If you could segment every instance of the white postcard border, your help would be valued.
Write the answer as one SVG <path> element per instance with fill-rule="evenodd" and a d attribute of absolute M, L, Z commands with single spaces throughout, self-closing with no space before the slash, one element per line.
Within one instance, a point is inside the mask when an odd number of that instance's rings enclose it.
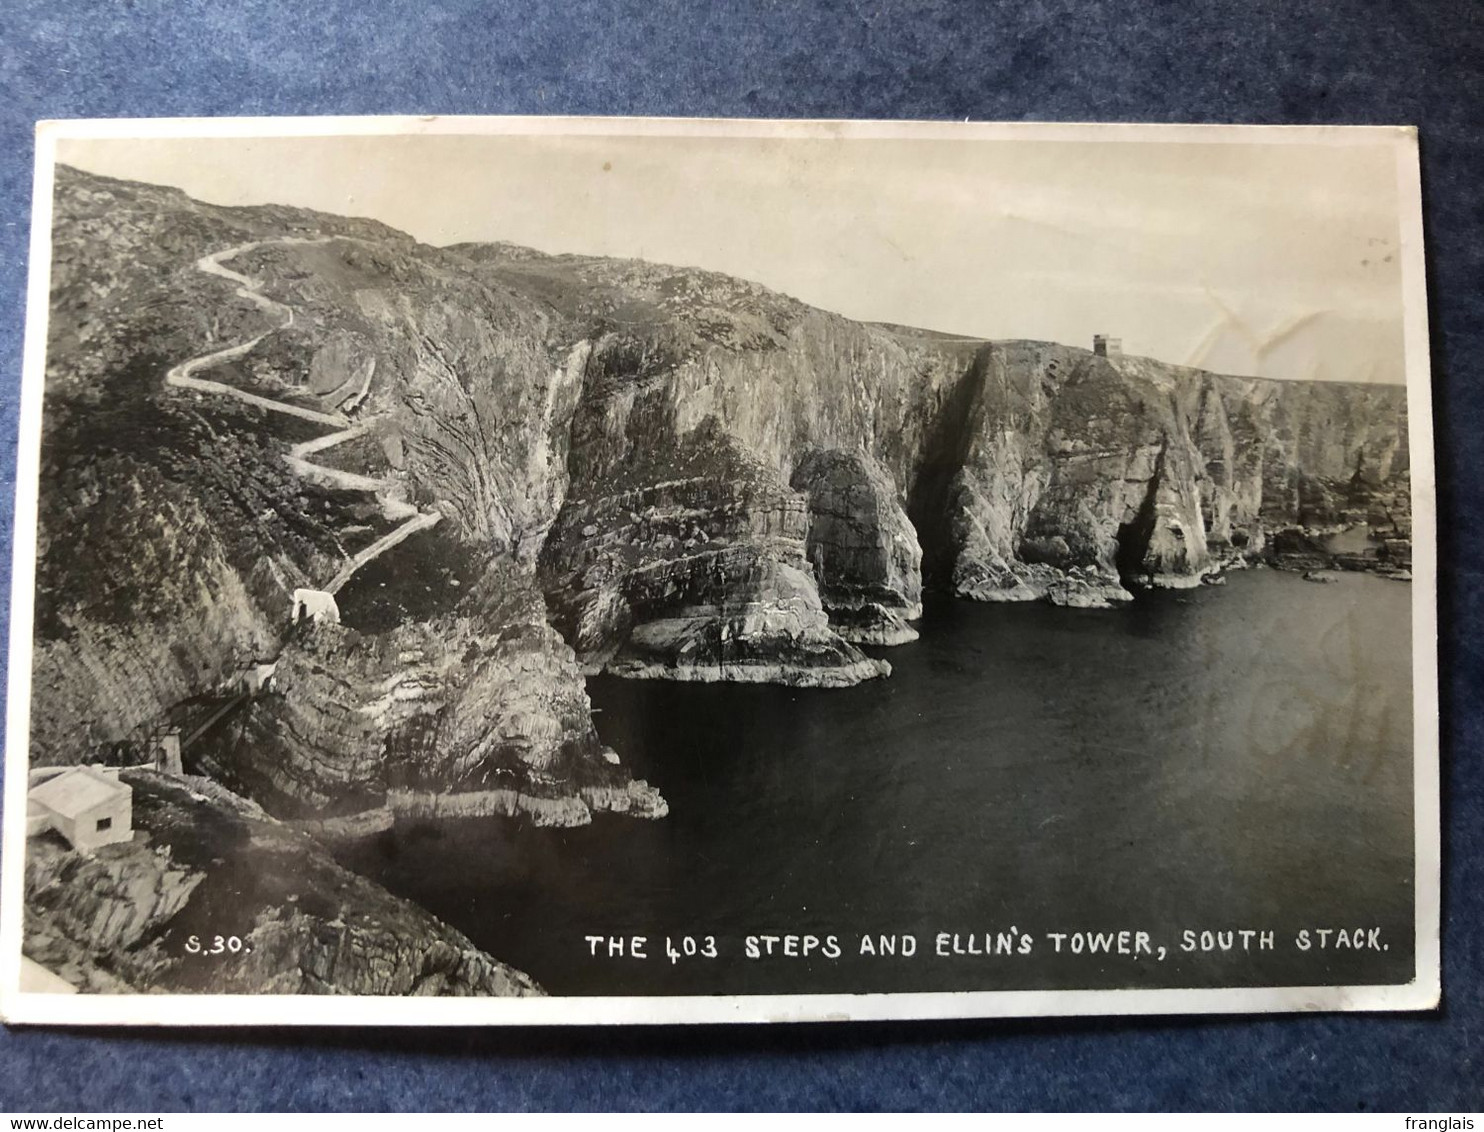
<path fill-rule="evenodd" d="M 1332 1011 L 1425 1011 L 1440 1003 L 1441 850 L 1437 630 L 1437 512 L 1422 213 L 1416 130 L 1407 126 L 1269 126 L 1168 124 L 1005 123 L 550 117 L 436 116 L 65 120 L 38 123 L 16 476 L 6 736 L 6 757 L 0 853 L 0 1019 L 12 1024 L 277 1026 L 292 1025 L 512 1025 L 806 1022 L 1095 1015 L 1239 1014 Z M 1149 143 L 1374 145 L 1388 140 L 1396 146 L 1414 538 L 1412 587 L 1415 865 L 1415 980 L 1398 985 L 1132 990 L 977 991 L 890 994 L 497 998 L 318 997 L 297 995 L 69 995 L 20 990 L 34 584 L 56 142 L 71 138 L 303 137 L 387 134 L 749 137 Z"/>

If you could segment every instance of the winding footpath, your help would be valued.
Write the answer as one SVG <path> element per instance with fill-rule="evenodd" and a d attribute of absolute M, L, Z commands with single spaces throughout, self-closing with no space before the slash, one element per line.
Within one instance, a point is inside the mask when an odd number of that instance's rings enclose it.
<path fill-rule="evenodd" d="M 270 335 L 293 326 L 295 310 L 260 293 L 265 282 L 231 270 L 223 262 L 265 246 L 327 244 L 336 237 L 312 238 L 287 237 L 239 244 L 203 257 L 194 264 L 198 270 L 237 284 L 235 294 L 251 302 L 268 315 L 280 320 L 279 325 L 251 339 L 185 360 L 170 368 L 165 377 L 166 386 L 198 392 L 231 397 L 271 412 L 284 414 L 337 430 L 293 446 L 284 459 L 299 476 L 328 487 L 374 494 L 388 520 L 402 520 L 400 525 L 350 558 L 322 591 L 334 595 L 361 568 L 414 533 L 433 527 L 443 517 L 435 510 L 420 512 L 400 495 L 401 484 L 394 479 L 365 476 L 311 461 L 310 457 L 369 433 L 370 421 L 355 423 L 343 412 L 322 412 L 254 394 L 226 383 L 200 378 L 197 374 L 245 356 Z M 343 403 L 350 411 L 360 406 L 368 394 L 376 366 L 373 358 L 357 391 Z"/>

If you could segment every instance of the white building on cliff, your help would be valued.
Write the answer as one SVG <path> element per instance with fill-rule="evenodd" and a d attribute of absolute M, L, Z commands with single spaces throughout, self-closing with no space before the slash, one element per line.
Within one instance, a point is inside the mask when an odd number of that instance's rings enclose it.
<path fill-rule="evenodd" d="M 132 836 L 132 789 L 107 770 L 90 766 L 77 766 L 64 769 L 51 768 L 33 772 L 33 783 L 28 792 L 27 836 L 34 836 L 50 830 L 57 831 L 77 852 L 90 853 L 104 845 L 130 840 Z"/>

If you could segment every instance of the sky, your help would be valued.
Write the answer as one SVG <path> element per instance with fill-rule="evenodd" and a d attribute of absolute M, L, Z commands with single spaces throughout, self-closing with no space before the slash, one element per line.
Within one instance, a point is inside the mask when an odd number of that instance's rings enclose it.
<path fill-rule="evenodd" d="M 1096 332 L 1123 338 L 1124 351 L 1228 373 L 1303 379 L 1402 382 L 1404 375 L 1396 149 L 1385 142 L 1346 145 L 1145 141 L 951 140 L 900 138 L 416 134 L 320 137 L 60 139 L 57 160 L 97 173 L 180 187 L 196 198 L 220 204 L 280 203 L 375 218 L 431 244 L 502 240 L 552 252 L 635 257 L 735 274 L 853 318 L 904 324 L 984 338 L 1031 338 L 1089 347 Z"/>

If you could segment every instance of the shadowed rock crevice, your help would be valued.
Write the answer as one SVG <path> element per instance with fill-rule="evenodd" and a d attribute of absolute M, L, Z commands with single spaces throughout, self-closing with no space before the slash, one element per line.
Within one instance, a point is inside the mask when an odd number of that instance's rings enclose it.
<path fill-rule="evenodd" d="M 1119 577 L 1126 582 L 1143 583 L 1152 577 L 1155 568 L 1147 561 L 1158 521 L 1157 502 L 1167 454 L 1167 445 L 1162 445 L 1154 465 L 1153 474 L 1148 481 L 1144 494 L 1131 518 L 1119 525 L 1116 537 L 1115 563 Z"/>
<path fill-rule="evenodd" d="M 921 547 L 921 573 L 925 586 L 948 588 L 962 541 L 955 533 L 953 497 L 961 473 L 972 451 L 982 416 L 982 403 L 991 347 L 986 346 L 977 351 L 970 365 L 950 388 L 935 413 L 923 443 L 907 499 L 906 510 Z"/>

